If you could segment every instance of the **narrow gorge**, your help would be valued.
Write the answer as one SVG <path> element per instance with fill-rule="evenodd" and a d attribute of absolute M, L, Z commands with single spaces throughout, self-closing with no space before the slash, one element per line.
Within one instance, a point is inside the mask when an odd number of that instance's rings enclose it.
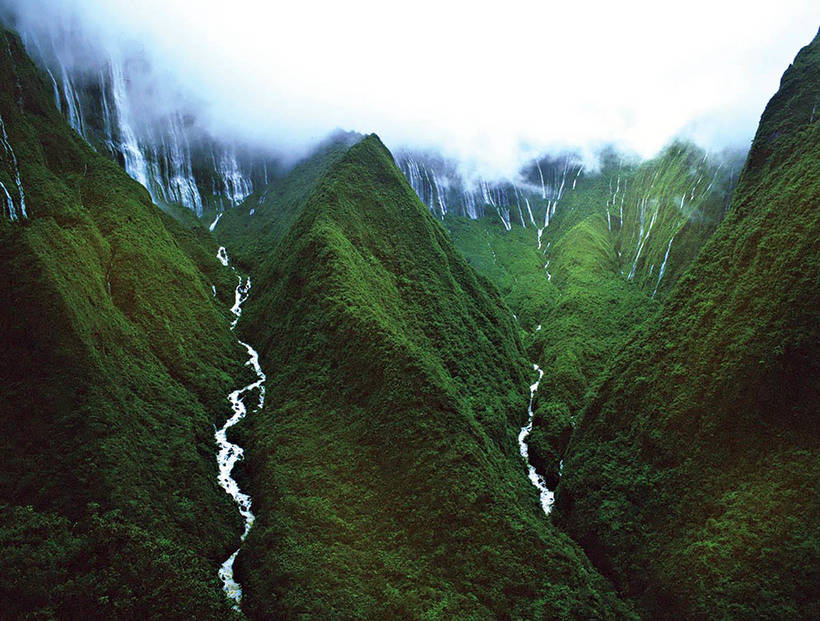
<path fill-rule="evenodd" d="M 265 385 L 266 377 L 260 366 L 258 353 L 248 344 L 238 339 L 238 343 L 246 350 L 249 357 L 245 365 L 251 368 L 256 377 L 255 381 L 230 393 L 227 398 L 230 403 L 233 414 L 215 434 L 218 449 L 217 460 L 219 471 L 219 484 L 235 502 L 244 521 L 244 527 L 239 541 L 244 542 L 255 520 L 250 495 L 241 491 L 238 484 L 231 474 L 235 466 L 244 456 L 244 449 L 228 440 L 228 430 L 242 421 L 250 411 L 244 400 L 257 392 L 257 402 L 250 410 L 251 414 L 261 410 L 265 403 Z M 234 578 L 234 562 L 242 547 L 239 547 L 222 564 L 219 570 L 219 577 L 223 584 L 223 588 L 227 596 L 236 602 L 237 609 L 241 602 L 242 592 L 241 586 Z M 234 304 L 229 311 L 235 316 L 230 325 L 230 329 L 234 330 L 241 317 L 243 305 L 250 295 L 251 281 L 249 275 L 243 285 L 243 280 L 234 267 L 230 267 L 239 280 L 236 287 Z M 220 247 L 216 257 L 224 267 L 229 267 L 229 257 L 224 247 Z"/>

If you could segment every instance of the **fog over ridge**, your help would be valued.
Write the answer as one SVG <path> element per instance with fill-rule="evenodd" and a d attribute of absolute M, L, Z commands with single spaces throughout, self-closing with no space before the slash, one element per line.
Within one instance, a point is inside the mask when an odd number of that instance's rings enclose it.
<path fill-rule="evenodd" d="M 411 6 L 380 2 L 322 3 L 275 3 L 247 0 L 233 2 L 169 0 L 0 0 L 4 15 L 24 33 L 49 32 L 71 47 L 81 39 L 93 50 L 144 60 L 145 123 L 152 115 L 181 112 L 215 136 L 275 147 L 278 152 L 297 157 L 336 128 L 379 134 L 390 149 L 412 148 L 438 151 L 461 162 L 465 171 L 489 177 L 513 176 L 523 163 L 544 151 L 576 150 L 588 159 L 602 145 L 612 143 L 646 158 L 677 136 L 689 137 L 708 149 L 747 145 L 784 69 L 818 29 L 820 9 L 804 0 L 786 0 L 764 10 L 753 10 L 746 2 L 695 2 L 668 7 L 656 2 L 596 3 L 508 2 L 503 11 L 461 3 L 416 2 Z M 96 54 L 78 49 L 69 62 L 86 63 L 92 71 Z"/>

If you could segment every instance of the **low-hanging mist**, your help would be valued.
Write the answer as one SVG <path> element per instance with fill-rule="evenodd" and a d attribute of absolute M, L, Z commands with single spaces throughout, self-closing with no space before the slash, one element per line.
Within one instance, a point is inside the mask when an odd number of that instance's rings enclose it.
<path fill-rule="evenodd" d="M 457 3 L 445 6 L 424 1 L 401 7 L 373 2 L 314 5 L 270 3 L 248 0 L 231 3 L 146 0 L 142 2 L 86 0 L 3 0 L 4 12 L 24 35 L 48 32 L 69 48 L 79 43 L 103 54 L 144 58 L 149 81 L 138 86 L 150 101 L 152 114 L 195 110 L 197 121 L 214 136 L 253 142 L 297 157 L 335 128 L 379 133 L 390 147 L 431 148 L 459 161 L 466 174 L 513 177 L 524 161 L 546 150 L 574 149 L 588 156 L 608 142 L 647 157 L 677 136 L 689 137 L 708 149 L 748 144 L 763 104 L 775 92 L 782 67 L 813 34 L 820 12 L 807 1 L 788 0 L 764 11 L 750 11 L 740 2 L 700 2 L 670 7 L 647 2 L 566 4 L 517 2 L 505 12 Z M 98 60 L 93 52 L 79 50 L 68 58 L 93 67 Z"/>

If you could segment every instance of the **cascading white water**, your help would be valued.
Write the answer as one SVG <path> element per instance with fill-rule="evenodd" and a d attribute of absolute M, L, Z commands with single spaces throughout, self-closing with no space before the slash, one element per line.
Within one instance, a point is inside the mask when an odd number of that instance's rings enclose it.
<path fill-rule="evenodd" d="M 203 201 L 193 174 L 190 148 L 186 134 L 182 130 L 182 120 L 180 114 L 176 113 L 169 122 L 169 130 L 162 135 L 162 144 L 168 171 L 165 184 L 170 200 L 182 204 L 191 209 L 198 215 L 202 215 L 203 207 Z"/>
<path fill-rule="evenodd" d="M 128 174 L 148 189 L 153 199 L 156 201 L 149 178 L 147 161 L 137 139 L 132 123 L 132 118 L 124 70 L 121 62 L 112 61 L 110 65 L 111 79 L 111 86 L 116 114 L 118 122 L 120 149 L 124 162 L 124 166 Z"/>
<path fill-rule="evenodd" d="M 235 151 L 232 149 L 225 148 L 219 155 L 218 159 L 212 153 L 212 160 L 214 169 L 220 176 L 224 189 L 224 194 L 228 199 L 232 206 L 236 206 L 251 194 L 253 190 L 250 178 L 243 174 L 239 167 Z"/>
<path fill-rule="evenodd" d="M 533 364 L 533 368 L 538 374 L 538 378 L 530 387 L 530 396 L 528 410 L 528 420 L 526 425 L 521 428 L 518 438 L 520 453 L 528 469 L 528 476 L 532 484 L 538 489 L 542 508 L 545 514 L 549 514 L 551 510 L 554 500 L 554 493 L 548 489 L 543 477 L 537 473 L 534 466 L 530 463 L 529 459 L 528 446 L 526 440 L 532 430 L 534 414 L 533 409 L 533 401 L 544 372 L 537 364 Z"/>
<path fill-rule="evenodd" d="M 231 476 L 234 467 L 244 456 L 243 448 L 227 440 L 227 431 L 242 420 L 249 412 L 244 400 L 250 394 L 258 390 L 258 400 L 253 411 L 260 411 L 264 406 L 266 377 L 259 363 L 259 355 L 249 344 L 237 339 L 246 350 L 249 358 L 245 364 L 253 369 L 257 380 L 230 393 L 228 397 L 233 414 L 215 434 L 218 449 L 217 462 L 219 470 L 218 481 L 220 485 L 235 501 L 244 520 L 244 528 L 239 542 L 244 542 L 255 520 L 255 516 L 252 511 L 252 501 L 249 495 L 241 491 L 237 483 Z M 228 597 L 236 602 L 235 609 L 241 604 L 242 590 L 241 586 L 234 578 L 233 566 L 241 546 L 224 561 L 219 570 L 218 575 L 223 584 L 223 589 Z M 250 276 L 243 285 L 242 276 L 237 276 L 239 281 L 235 291 L 235 301 L 231 311 L 234 316 L 229 329 L 234 330 L 241 316 L 243 303 L 248 299 L 251 286 Z M 220 247 L 217 256 L 221 263 L 226 266 L 230 263 L 225 247 Z"/>
<path fill-rule="evenodd" d="M 536 158 L 536 163 L 537 167 L 540 177 L 542 192 L 542 199 L 546 199 L 547 197 L 546 189 L 545 184 L 543 173 L 539 162 Z"/>
<path fill-rule="evenodd" d="M 572 164 L 569 157 L 565 158 L 562 168 L 544 168 L 539 160 L 533 160 L 539 173 L 540 184 L 508 180 L 489 181 L 480 177 L 469 182 L 460 176 L 452 166 L 448 171 L 447 165 L 439 162 L 422 160 L 408 153 L 402 153 L 396 156 L 396 163 L 419 198 L 432 211 L 442 219 L 450 212 L 477 220 L 487 214 L 486 208 L 492 208 L 501 220 L 506 230 L 511 231 L 513 219 L 524 228 L 528 227 L 528 220 L 537 230 L 536 219 L 528 196 L 540 194 L 547 202 L 544 218 L 546 227 L 555 214 L 558 202 L 568 188 L 574 189 L 583 169 L 582 165 Z M 457 196 L 448 206 L 446 196 Z"/>
<path fill-rule="evenodd" d="M 666 267 L 672 243 L 674 240 L 674 234 L 668 244 L 662 263 L 660 267 L 655 289 L 654 290 L 651 297 L 654 298 L 657 292 L 662 278 L 665 272 Z"/>
<path fill-rule="evenodd" d="M 644 247 L 648 239 L 657 216 L 659 209 L 656 207 L 644 236 L 643 227 L 644 211 L 647 199 L 644 199 L 643 208 L 642 206 L 640 214 L 641 220 L 641 228 L 639 236 L 639 243 L 635 257 L 628 278 L 630 281 L 634 278 L 639 258 Z"/>
<path fill-rule="evenodd" d="M 67 115 L 68 121 L 72 128 L 83 137 L 86 137 L 84 122 L 80 102 L 72 81 L 64 65 L 60 62 L 61 77 L 67 108 Z M 61 108 L 61 104 L 56 107 Z"/>
<path fill-rule="evenodd" d="M 447 186 L 447 184 L 442 182 L 439 176 L 434 171 L 432 177 L 437 200 L 440 212 L 440 216 L 443 220 L 447 212 L 447 207 L 445 194 L 442 188 Z"/>
<path fill-rule="evenodd" d="M 229 264 L 229 259 L 225 247 L 220 247 L 218 251 L 217 256 L 218 260 L 222 263 L 222 265 L 227 267 Z"/>
<path fill-rule="evenodd" d="M 92 73 L 73 61 L 78 49 L 89 56 L 103 52 L 92 47 L 85 49 L 86 41 L 74 41 L 72 46 L 65 40 L 36 35 L 31 40 L 31 45 L 51 82 L 56 107 L 63 113 L 71 126 L 96 149 L 103 145 L 108 154 L 121 162 L 129 175 L 147 188 L 154 202 L 179 203 L 201 216 L 204 210 L 207 194 L 199 187 L 212 177 L 214 198 L 221 203 L 224 196 L 232 206 L 239 204 L 253 191 L 250 166 L 238 162 L 235 146 L 216 142 L 178 109 L 157 116 L 140 104 L 153 94 L 144 90 L 151 85 L 150 77 L 141 72 L 145 59 L 120 55 L 100 56 L 99 70 Z M 192 146 L 197 139 L 201 139 L 196 149 L 202 148 L 202 155 L 212 157 L 213 169 L 198 171 L 202 178 L 194 175 L 194 161 L 201 153 L 192 153 Z M 267 162 L 262 162 L 267 180 Z M 99 119 L 98 124 L 86 120 Z"/>
<path fill-rule="evenodd" d="M 573 190 L 576 188 L 576 184 L 579 177 L 584 167 L 585 166 L 581 165 L 578 170 L 574 179 L 573 180 L 572 188 Z"/>
<path fill-rule="evenodd" d="M 8 216 L 11 221 L 16 220 L 16 212 L 14 203 L 5 185 L 0 181 L 0 187 L 3 191 L 6 199 L 6 204 Z"/>
<path fill-rule="evenodd" d="M 49 75 L 52 85 L 53 89 L 53 93 L 55 100 L 55 104 L 59 112 L 62 112 L 62 106 L 59 89 L 55 78 L 53 74 L 50 69 L 46 68 L 47 74 Z"/>
<path fill-rule="evenodd" d="M 28 218 L 25 203 L 25 196 L 22 184 L 20 172 L 16 156 L 14 151 L 9 141 L 4 122 L 0 114 L 0 142 L 13 167 L 14 172 L 13 176 L 18 193 L 19 207 L 19 214 L 9 193 L 5 185 L 2 185 L 6 199 L 9 215 L 9 219 L 13 221 L 21 218 Z"/>

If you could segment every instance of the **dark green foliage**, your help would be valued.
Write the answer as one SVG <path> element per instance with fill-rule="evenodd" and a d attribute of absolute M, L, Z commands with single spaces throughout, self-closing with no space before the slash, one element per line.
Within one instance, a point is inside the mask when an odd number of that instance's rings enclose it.
<path fill-rule="evenodd" d="M 474 221 L 447 217 L 446 223 L 456 245 L 476 269 L 498 286 L 506 302 L 519 318 L 528 346 L 528 358 L 545 370 L 534 404 L 534 429 L 528 440 L 531 461 L 552 487 L 557 483 L 559 464 L 568 441 L 574 419 L 581 409 L 586 392 L 605 368 L 612 354 L 622 346 L 632 329 L 652 314 L 655 303 L 620 274 L 617 255 L 605 221 L 597 212 L 594 186 L 579 184 L 577 192 L 587 196 L 586 203 L 576 199 L 544 232 L 539 250 L 536 231 L 514 227 L 508 232 L 491 217 Z"/>
<path fill-rule="evenodd" d="M 152 205 L 146 191 L 112 163 L 92 151 L 65 123 L 53 106 L 48 88 L 14 36 L 4 32 L 0 37 L 0 83 L 20 86 L 0 89 L 0 112 L 18 161 L 30 218 L 18 222 L 0 221 L 0 331 L 4 336 L 0 355 L 0 432 L 5 440 L 0 445 L 0 502 L 5 505 L 0 542 L 6 558 L 14 557 L 14 580 L 3 580 L 1 600 L 35 616 L 216 617 L 231 613 L 219 589 L 215 571 L 234 546 L 240 523 L 229 500 L 217 485 L 212 424 L 228 412 L 224 396 L 234 384 L 242 352 L 228 330 L 222 303 L 213 298 L 209 279 L 199 270 L 215 252 L 214 243 L 168 218 Z"/>
<path fill-rule="evenodd" d="M 248 420 L 248 469 L 258 518 L 239 559 L 239 573 L 245 587 L 244 611 L 253 617 L 388 618 L 527 618 L 616 617 L 627 613 L 577 549 L 543 517 L 518 455 L 516 434 L 526 415 L 527 367 L 512 317 L 493 288 L 475 274 L 454 249 L 445 232 L 411 190 L 377 137 L 370 136 L 344 153 L 315 184 L 287 232 L 253 270 L 260 276 L 239 328 L 259 350 L 268 379 L 267 408 Z"/>
<path fill-rule="evenodd" d="M 550 489 L 554 489 L 558 483 L 560 475 L 562 458 L 571 436 L 574 425 L 574 420 L 567 403 L 557 400 L 542 402 L 534 412 L 533 429 L 527 440 L 529 447 L 530 461 L 539 473 L 544 474 L 545 482 Z"/>
<path fill-rule="evenodd" d="M 262 618 L 624 618 L 638 612 L 656 618 L 818 618 L 818 366 L 820 133 L 814 120 L 820 79 L 820 42 L 800 53 L 765 112 L 726 221 L 727 194 L 735 183 L 730 161 L 712 164 L 693 146 L 676 142 L 653 160 L 638 165 L 611 155 L 565 194 L 539 248 L 535 230 L 515 225 L 507 232 L 495 216 L 474 221 L 448 216 L 443 227 L 419 201 L 377 137 L 339 135 L 223 217 L 215 234 L 255 283 L 238 330 L 260 351 L 267 377 L 267 406 L 235 430 L 248 456 L 238 476 L 253 495 L 257 521 L 236 563 L 247 615 Z M 8 568 L 0 590 L 5 616 L 17 618 L 223 618 L 235 616 L 219 588 L 215 568 L 235 548 L 240 518 L 217 484 L 212 426 L 228 412 L 224 395 L 241 381 L 243 353 L 226 326 L 236 276 L 215 261 L 216 241 L 188 211 L 151 205 L 148 192 L 72 133 L 52 105 L 51 92 L 13 35 L 0 35 L 0 112 L 19 164 L 30 217 L 14 223 L 0 217 L 0 386 L 0 550 Z M 530 459 L 558 492 L 557 522 L 575 541 L 543 516 L 519 455 L 515 437 L 526 416 L 531 360 L 546 371 L 535 403 Z M 16 193 L 13 163 L 3 148 L 0 181 Z M 663 280 L 657 271 L 670 248 Z"/>
<path fill-rule="evenodd" d="M 581 177 L 577 190 L 566 192 L 549 230 L 553 241 L 594 213 L 602 220 L 595 225 L 605 227 L 616 258 L 617 270 L 624 277 L 637 283 L 647 295 L 663 297 L 688 266 L 725 216 L 732 190 L 742 163 L 743 153 L 732 151 L 708 155 L 694 144 L 675 140 L 654 158 L 638 164 L 613 151 L 604 152 L 600 157 L 601 170 Z M 658 277 L 668 249 L 669 253 L 663 276 Z"/>
<path fill-rule="evenodd" d="M 278 175 L 266 186 L 254 193 L 238 208 L 225 212 L 214 231 L 215 235 L 226 247 L 231 249 L 231 261 L 246 268 L 256 265 L 267 265 L 266 256 L 289 230 L 301 212 L 303 205 L 321 178 L 346 152 L 349 146 L 361 138 L 358 134 L 340 132 L 331 136 L 312 153 L 286 173 Z"/>
<path fill-rule="evenodd" d="M 605 380 L 591 397 L 570 445 L 557 498 L 557 517 L 595 562 L 648 616 L 668 618 L 818 618 L 818 605 L 818 451 L 818 292 L 820 220 L 820 125 L 810 122 L 820 83 L 820 39 L 816 39 L 796 57 L 764 113 L 728 215 L 690 269 L 678 281 L 657 321 L 645 326 L 618 357 Z"/>
<path fill-rule="evenodd" d="M 544 265 L 546 261 L 543 250 L 538 250 L 536 230 L 515 226 L 508 232 L 496 216 L 489 216 L 476 220 L 455 216 L 447 216 L 444 223 L 454 243 L 470 265 L 482 276 L 491 281 L 499 291 L 512 312 L 517 316 L 519 326 L 529 333 L 542 323 L 545 310 L 554 306 L 559 291 L 549 282 Z"/>
<path fill-rule="evenodd" d="M 228 618 L 233 616 L 226 608 L 224 596 L 213 579 L 213 584 L 203 583 L 203 575 L 214 576 L 213 565 L 192 550 L 137 526 L 117 511 L 100 514 L 93 505 L 90 509 L 90 519 L 74 523 L 59 514 L 37 512 L 31 507 L 0 507 L 0 545 L 6 566 L 3 583 L 3 617 L 8 619 L 95 618 L 152 619 L 186 619 L 198 614 Z"/>
<path fill-rule="evenodd" d="M 582 175 L 563 195 L 538 247 L 537 230 L 514 224 L 508 232 L 493 215 L 475 221 L 449 216 L 444 221 L 455 243 L 479 273 L 494 282 L 527 335 L 529 357 L 546 371 L 535 402 L 534 430 L 528 442 L 533 463 L 551 484 L 556 483 L 560 460 L 566 448 L 569 424 L 580 412 L 586 394 L 597 381 L 612 356 L 626 342 L 632 330 L 653 314 L 658 306 L 648 297 L 663 298 L 668 287 L 683 273 L 724 216 L 727 197 L 737 171 L 736 154 L 722 154 L 709 160 L 703 151 L 688 143 L 674 142 L 654 159 L 639 164 L 612 150 L 601 153 L 600 170 Z M 546 409 L 569 412 L 569 422 L 552 420 Z M 665 257 L 663 278 L 658 278 Z"/>

